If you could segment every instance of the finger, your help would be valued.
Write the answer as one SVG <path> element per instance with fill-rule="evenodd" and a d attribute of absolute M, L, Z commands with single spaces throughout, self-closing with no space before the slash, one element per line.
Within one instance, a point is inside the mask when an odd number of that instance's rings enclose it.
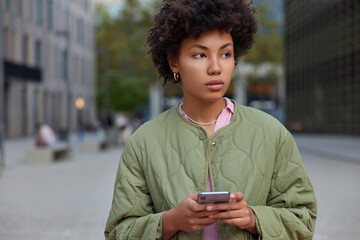
<path fill-rule="evenodd" d="M 189 197 L 189 198 L 195 201 L 197 200 L 198 194 L 199 193 L 193 193 L 187 196 Z"/>
<path fill-rule="evenodd" d="M 235 225 L 243 229 L 246 229 L 252 226 L 255 226 L 255 220 L 248 216 L 244 217 L 238 218 L 231 218 L 217 219 L 222 222 L 230 224 Z"/>
<path fill-rule="evenodd" d="M 221 211 L 209 211 L 211 212 L 207 211 L 201 211 L 197 213 L 196 216 L 199 217 L 208 217 L 217 213 Z"/>
<path fill-rule="evenodd" d="M 204 217 L 202 218 L 194 218 L 188 219 L 187 224 L 190 226 L 209 225 L 210 225 L 217 221 L 217 219 L 207 218 L 209 217 Z"/>
<path fill-rule="evenodd" d="M 235 193 L 232 193 L 230 196 L 230 201 L 226 203 L 210 204 L 206 207 L 206 210 L 208 211 L 212 211 L 219 210 L 217 211 L 230 210 L 240 209 L 244 208 L 244 209 L 248 208 L 248 204 L 247 203 L 243 197 L 243 194 L 239 192 Z"/>
<path fill-rule="evenodd" d="M 194 231 L 204 229 L 204 228 L 209 226 L 215 222 L 215 221 L 213 222 L 208 224 L 198 225 L 191 225 L 190 228 L 187 229 L 187 231 Z"/>
<path fill-rule="evenodd" d="M 210 215 L 209 218 L 221 219 L 238 218 L 242 218 L 244 216 L 243 211 L 239 210 L 235 210 L 231 211 L 223 211 Z"/>
<path fill-rule="evenodd" d="M 236 193 L 231 193 L 230 196 L 230 200 L 234 200 L 241 201 L 244 199 L 243 193 L 239 192 L 234 192 Z"/>
<path fill-rule="evenodd" d="M 248 207 L 246 202 L 243 204 L 241 204 L 241 207 L 237 209 L 224 211 L 219 211 L 218 213 L 214 213 L 213 216 L 215 218 L 243 218 L 250 217 L 254 216 L 254 212 Z"/>
<path fill-rule="evenodd" d="M 248 221 L 244 219 L 240 218 L 236 218 L 234 219 L 218 219 L 219 221 L 229 224 L 237 226 L 242 229 L 246 229 L 248 226 Z"/>
<path fill-rule="evenodd" d="M 235 201 L 231 201 L 233 202 L 224 203 L 212 204 L 207 206 L 206 209 L 208 211 L 218 211 L 231 210 L 240 209 L 242 204 L 241 202 Z"/>
<path fill-rule="evenodd" d="M 206 205 L 204 204 L 198 204 L 196 200 L 197 200 L 198 193 L 193 193 L 189 195 L 188 195 L 187 199 L 188 199 L 189 202 L 190 200 L 190 207 L 189 207 L 191 211 L 195 212 L 204 211 L 206 209 Z"/>
<path fill-rule="evenodd" d="M 206 211 L 206 209 L 207 205 L 205 204 L 198 204 L 198 203 L 194 201 L 194 204 L 192 206 L 192 210 L 196 212 L 205 211 Z"/>
<path fill-rule="evenodd" d="M 206 217 L 202 217 L 204 218 L 197 218 L 195 223 L 193 224 L 198 225 L 209 225 L 217 221 L 217 219 Z"/>

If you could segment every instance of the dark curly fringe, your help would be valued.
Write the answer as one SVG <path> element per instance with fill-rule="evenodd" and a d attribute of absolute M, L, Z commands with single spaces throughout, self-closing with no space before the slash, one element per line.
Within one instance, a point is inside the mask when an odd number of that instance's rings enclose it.
<path fill-rule="evenodd" d="M 235 60 L 249 51 L 253 44 L 254 36 L 257 31 L 257 23 L 254 15 L 256 11 L 252 4 L 252 1 L 240 0 L 163 0 L 158 13 L 155 16 L 155 26 L 149 30 L 146 43 L 150 46 L 149 54 L 151 54 L 154 64 L 157 68 L 161 78 L 164 78 L 164 85 L 168 82 L 180 82 L 173 79 L 173 74 L 170 68 L 167 59 L 167 55 L 177 57 L 180 45 L 183 39 L 189 36 L 196 38 L 203 32 L 215 28 L 220 28 L 231 34 L 234 44 L 234 54 Z"/>

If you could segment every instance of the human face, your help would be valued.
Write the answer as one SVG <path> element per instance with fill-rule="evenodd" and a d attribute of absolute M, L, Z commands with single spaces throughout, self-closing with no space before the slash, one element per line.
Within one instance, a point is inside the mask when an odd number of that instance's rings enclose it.
<path fill-rule="evenodd" d="M 233 41 L 230 34 L 221 29 L 213 29 L 201 33 L 197 39 L 190 37 L 185 38 L 181 43 L 178 56 L 176 59 L 169 59 L 169 63 L 171 68 L 174 73 L 179 73 L 183 87 L 184 99 L 184 103 L 197 101 L 204 102 L 221 100 L 229 86 L 231 80 L 235 65 L 233 45 Z"/>

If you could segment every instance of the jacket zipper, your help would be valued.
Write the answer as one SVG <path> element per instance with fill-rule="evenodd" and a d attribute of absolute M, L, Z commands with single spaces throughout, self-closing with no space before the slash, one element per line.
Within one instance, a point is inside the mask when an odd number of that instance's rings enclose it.
<path fill-rule="evenodd" d="M 210 164 L 210 150 L 211 144 L 209 138 L 207 141 L 206 158 L 206 167 L 205 182 L 204 191 L 207 191 L 208 177 L 209 179 L 209 176 L 211 181 L 210 167 L 211 169 Z M 212 185 L 212 182 L 211 183 Z"/>
<path fill-rule="evenodd" d="M 213 179 L 213 176 L 211 172 L 210 156 L 210 152 L 212 147 L 212 142 L 213 142 L 211 138 L 207 140 L 207 144 L 206 159 L 206 172 L 207 170 L 206 177 L 206 189 L 207 191 L 208 178 L 210 178 L 210 180 L 212 191 L 216 191 Z M 222 240 L 221 229 L 221 227 L 219 223 L 217 223 L 217 226 L 219 235 L 219 239 Z M 203 239 L 203 236 L 202 237 Z"/>
<path fill-rule="evenodd" d="M 203 189 L 203 191 L 207 192 L 207 185 L 208 179 L 210 172 L 210 148 L 211 146 L 209 138 L 208 139 L 207 134 L 205 134 L 207 139 L 206 142 L 205 162 L 205 183 Z M 204 239 L 204 229 L 202 229 L 201 235 L 201 239 Z M 211 174 L 210 176 L 210 182 L 211 180 Z M 211 183 L 212 185 L 212 182 Z"/>

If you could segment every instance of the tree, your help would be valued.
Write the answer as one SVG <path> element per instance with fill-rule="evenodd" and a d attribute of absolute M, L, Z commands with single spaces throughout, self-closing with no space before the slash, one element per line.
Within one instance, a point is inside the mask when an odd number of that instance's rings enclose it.
<path fill-rule="evenodd" d="M 115 71 L 108 74 L 109 88 L 107 92 L 107 97 L 113 101 L 109 101 L 109 109 L 119 110 L 123 111 L 130 112 L 134 110 L 134 106 L 138 106 L 147 101 L 147 86 L 148 84 L 146 79 L 138 77 L 132 76 L 124 76 L 119 73 Z"/>
<path fill-rule="evenodd" d="M 283 105 L 281 89 L 283 54 L 283 40 L 279 30 L 279 23 L 269 17 L 269 12 L 267 7 L 263 5 L 259 5 L 257 11 L 261 13 L 257 17 L 259 28 L 258 34 L 255 37 L 255 42 L 253 47 L 248 54 L 244 57 L 244 61 L 253 65 L 254 71 L 246 77 L 247 83 L 247 100 L 249 105 L 253 101 L 271 101 L 275 103 L 277 108 Z"/>
<path fill-rule="evenodd" d="M 262 15 L 257 17 L 259 27 L 259 31 L 255 37 L 255 42 L 253 47 L 248 54 L 244 57 L 244 61 L 250 63 L 256 64 L 260 64 L 266 62 L 278 63 L 281 64 L 283 60 L 283 40 L 281 35 L 279 32 L 279 23 L 276 21 L 269 18 L 268 13 L 269 12 L 267 7 L 261 4 L 258 8 L 258 12 Z"/>
<path fill-rule="evenodd" d="M 153 8 L 142 6 L 138 0 L 127 0 L 119 13 L 115 17 L 110 14 L 104 5 L 97 5 L 97 17 L 96 42 L 98 51 L 97 56 L 97 84 L 98 88 L 97 101 L 98 108 L 107 108 L 114 111 L 129 111 L 134 110 L 140 105 L 146 103 L 148 95 L 148 88 L 150 83 L 157 79 L 157 74 L 149 56 L 147 56 L 147 48 L 144 47 L 148 29 L 152 26 Z M 129 93 L 133 93 L 133 98 L 129 97 Z"/>

